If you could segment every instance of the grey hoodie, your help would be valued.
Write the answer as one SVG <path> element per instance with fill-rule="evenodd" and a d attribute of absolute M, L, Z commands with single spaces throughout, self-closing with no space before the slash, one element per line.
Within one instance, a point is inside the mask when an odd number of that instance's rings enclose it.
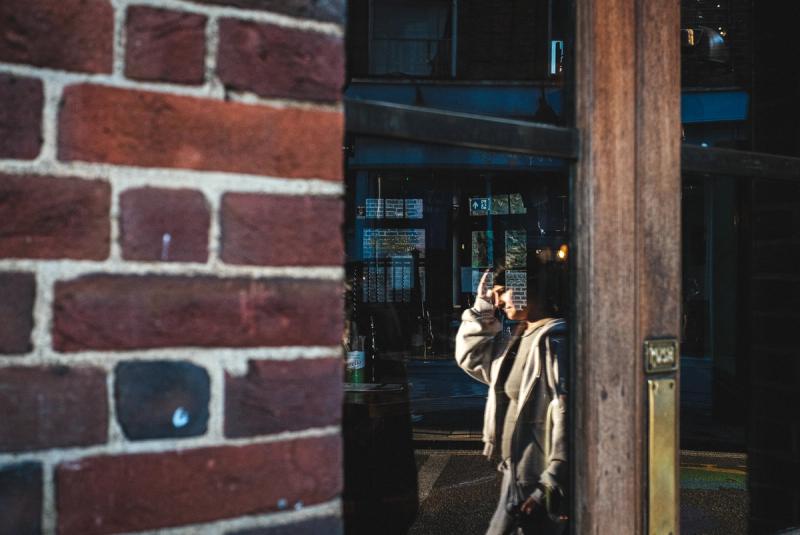
<path fill-rule="evenodd" d="M 566 393 L 564 380 L 566 363 L 566 322 L 561 319 L 549 319 L 533 333 L 534 338 L 523 372 L 515 432 L 520 426 L 519 413 L 532 410 L 525 418 L 534 422 L 539 440 L 515 440 L 512 456 L 520 483 L 532 485 L 539 483 L 564 493 L 567 485 L 567 423 L 566 406 L 557 394 Z M 498 401 L 497 383 L 509 344 L 503 344 L 500 338 L 501 324 L 495 316 L 492 304 L 480 297 L 473 308 L 464 311 L 461 325 L 457 334 L 455 357 L 458 365 L 472 377 L 490 386 L 485 410 L 483 436 L 484 454 L 491 458 L 499 446 L 496 426 Z M 549 402 L 531 404 L 531 400 L 544 397 Z"/>

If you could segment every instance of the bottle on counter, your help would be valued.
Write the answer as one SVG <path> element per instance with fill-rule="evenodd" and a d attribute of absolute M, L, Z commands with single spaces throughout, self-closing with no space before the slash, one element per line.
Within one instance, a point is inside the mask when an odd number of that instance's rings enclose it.
<path fill-rule="evenodd" d="M 365 382 L 365 369 L 366 363 L 364 347 L 366 337 L 358 334 L 357 326 L 353 322 L 353 327 L 351 328 L 350 339 L 347 349 L 346 368 L 346 382 L 351 383 L 361 383 Z"/>
<path fill-rule="evenodd" d="M 376 341 L 376 332 L 374 318 L 371 314 L 370 317 L 370 345 L 368 359 L 369 383 L 377 383 L 378 371 L 377 373 L 378 347 Z"/>

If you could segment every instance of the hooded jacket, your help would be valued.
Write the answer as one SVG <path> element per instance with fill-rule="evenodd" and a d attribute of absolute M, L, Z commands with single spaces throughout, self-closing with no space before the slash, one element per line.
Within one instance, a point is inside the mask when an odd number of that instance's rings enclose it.
<path fill-rule="evenodd" d="M 567 482 L 567 419 L 565 403 L 560 395 L 566 394 L 566 322 L 561 319 L 547 319 L 530 335 L 534 336 L 528 356 L 520 354 L 515 358 L 528 358 L 524 366 L 518 406 L 517 423 L 514 433 L 520 428 L 521 414 L 525 412 L 525 418 L 533 422 L 534 437 L 514 437 L 511 458 L 516 464 L 518 481 L 522 484 L 540 485 L 565 493 Z M 491 459 L 499 449 L 497 424 L 498 420 L 498 392 L 503 390 L 497 381 L 503 381 L 501 370 L 511 344 L 500 336 L 501 324 L 494 314 L 494 307 L 486 299 L 478 298 L 474 307 L 462 313 L 462 322 L 456 337 L 455 359 L 460 367 L 473 378 L 490 386 L 485 409 L 483 434 L 484 454 Z M 531 403 L 536 398 L 545 399 L 547 403 Z"/>

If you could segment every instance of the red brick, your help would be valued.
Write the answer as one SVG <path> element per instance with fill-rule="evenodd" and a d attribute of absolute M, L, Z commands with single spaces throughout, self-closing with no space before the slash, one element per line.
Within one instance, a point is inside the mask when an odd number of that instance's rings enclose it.
<path fill-rule="evenodd" d="M 56 367 L 10 367 L 0 369 L 0 414 L 4 415 L 0 421 L 0 451 L 27 451 L 63 447 L 85 446 L 103 443 L 107 440 L 108 411 L 106 393 L 106 376 L 102 370 L 91 368 L 70 368 L 60 366 Z"/>
<path fill-rule="evenodd" d="M 4 158 L 27 159 L 33 159 L 38 156 L 42 142 L 41 131 L 41 119 L 43 103 L 43 86 L 40 80 L 28 78 L 22 78 L 6 74 L 0 74 L 0 157 Z"/>
<path fill-rule="evenodd" d="M 197 3 L 214 4 L 242 8 L 250 10 L 265 10 L 300 17 L 340 23 L 344 23 L 345 5 L 345 0 L 192 0 Z"/>
<path fill-rule="evenodd" d="M 331 281 L 296 279 L 220 279 L 209 277 L 175 277 L 90 275 L 73 280 L 57 282 L 55 286 L 53 334 L 53 346 L 60 351 L 73 351 L 93 349 L 126 349 L 185 346 L 206 347 L 243 347 L 297 345 L 334 345 L 340 342 L 342 321 L 341 283 Z"/>
<path fill-rule="evenodd" d="M 323 101 L 340 101 L 344 79 L 344 55 L 342 38 L 334 36 L 271 25 L 230 19 L 220 21 L 218 61 L 218 76 L 225 85 L 234 89 L 249 91 L 265 97 Z"/>
<path fill-rule="evenodd" d="M 208 233 L 210 221 L 210 212 L 204 196 L 199 190 L 142 188 L 124 191 L 120 197 L 120 239 L 123 257 L 129 260 L 149 260 L 206 262 L 208 255 Z"/>
<path fill-rule="evenodd" d="M 24 462 L 0 467 L 0 534 L 36 534 L 41 533 L 42 506 L 42 468 L 39 463 L 31 462 Z"/>
<path fill-rule="evenodd" d="M 34 274 L 26 273 L 0 273 L 0 324 L 0 354 L 20 354 L 29 352 L 32 348 L 30 336 L 33 325 L 33 309 L 36 289 Z"/>
<path fill-rule="evenodd" d="M 207 18 L 202 15 L 159 9 L 143 6 L 133 6 L 127 9 L 126 26 L 126 44 L 125 73 L 128 78 L 189 84 L 200 84 L 204 82 L 205 62 L 205 29 Z"/>
<path fill-rule="evenodd" d="M 282 265 L 343 265 L 343 248 L 340 228 L 343 220 L 343 207 L 340 199 L 302 196 L 279 196 L 250 194 L 228 193 L 223 196 L 221 211 L 222 239 L 222 259 L 226 262 L 236 264 Z"/>
<path fill-rule="evenodd" d="M 108 0 L 3 0 L 0 4 L 0 61 L 19 63 L 65 70 L 98 73 L 111 73 L 113 53 L 113 10 Z"/>
<path fill-rule="evenodd" d="M 326 516 L 324 517 L 313 517 L 293 523 L 281 524 L 277 524 L 272 526 L 229 532 L 228 535 L 343 535 L 342 520 L 336 516 Z"/>
<path fill-rule="evenodd" d="M 341 113 L 290 108 L 284 109 L 83 84 L 71 86 L 65 90 L 59 125 L 59 159 L 64 160 L 77 160 L 152 167 L 166 167 L 237 172 L 286 177 L 305 177 L 340 180 L 342 173 L 342 151 L 343 121 Z"/>
<path fill-rule="evenodd" d="M 151 529 L 277 511 L 281 500 L 291 506 L 301 500 L 304 506 L 327 501 L 336 497 L 341 491 L 341 446 L 339 437 L 323 437 L 286 442 L 279 442 L 238 447 L 207 448 L 165 453 L 94 457 L 60 465 L 56 471 L 56 487 L 59 533 L 63 535 L 78 534 L 100 534 Z"/>
<path fill-rule="evenodd" d="M 109 252 L 110 236 L 109 210 L 110 206 L 110 187 L 105 181 L 48 177 L 29 175 L 12 175 L 0 174 L 0 257 L 35 258 L 49 259 L 64 258 L 101 260 L 107 258 Z"/>
<path fill-rule="evenodd" d="M 225 434 L 229 437 L 244 437 L 339 424 L 341 416 L 343 370 L 341 357 L 320 360 L 270 361 L 250 361 L 248 375 L 241 377 L 226 375 L 225 410 Z"/>

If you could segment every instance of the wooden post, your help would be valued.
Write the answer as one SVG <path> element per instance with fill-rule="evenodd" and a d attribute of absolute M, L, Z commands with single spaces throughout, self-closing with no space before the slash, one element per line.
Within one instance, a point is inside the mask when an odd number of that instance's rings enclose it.
<path fill-rule="evenodd" d="M 679 3 L 675 0 L 576 0 L 576 123 L 581 135 L 581 150 L 574 181 L 575 356 L 574 481 L 576 498 L 574 532 L 582 534 L 632 534 L 644 532 L 646 474 L 645 443 L 646 398 L 644 390 L 643 339 L 656 336 L 677 337 L 679 325 L 680 237 L 680 182 Z"/>

